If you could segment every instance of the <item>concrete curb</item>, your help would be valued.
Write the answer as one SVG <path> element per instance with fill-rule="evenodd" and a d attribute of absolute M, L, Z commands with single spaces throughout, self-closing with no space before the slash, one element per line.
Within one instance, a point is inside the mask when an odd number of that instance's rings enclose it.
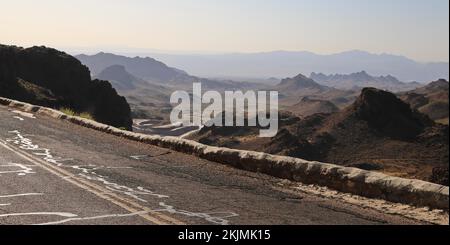
<path fill-rule="evenodd" d="M 165 148 L 180 152 L 194 155 L 204 159 L 232 166 L 244 170 L 263 173 L 276 177 L 295 181 L 307 184 L 315 184 L 328 187 L 338 191 L 374 198 L 382 199 L 394 202 L 447 210 L 449 209 L 449 187 L 418 180 L 400 178 L 374 172 L 324 163 L 307 161 L 296 158 L 272 155 L 264 153 L 207 146 L 196 142 L 175 137 L 165 137 L 135 133 L 119 129 L 87 119 L 67 115 L 59 111 L 51 109 L 0 97 L 0 104 L 28 112 L 39 113 L 55 118 L 68 121 L 75 124 L 132 140 Z"/>

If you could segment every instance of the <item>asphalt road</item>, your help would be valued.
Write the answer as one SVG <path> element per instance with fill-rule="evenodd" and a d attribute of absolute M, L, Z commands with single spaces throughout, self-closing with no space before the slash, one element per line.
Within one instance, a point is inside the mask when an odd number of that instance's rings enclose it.
<path fill-rule="evenodd" d="M 40 115 L 31 115 L 15 112 L 6 107 L 0 106 L 0 224 L 129 224 L 137 225 L 182 224 L 296 224 L 300 225 L 319 224 L 417 224 L 417 222 L 401 216 L 387 214 L 366 208 L 339 203 L 338 201 L 309 194 L 280 189 L 279 184 L 282 180 L 265 175 L 242 171 L 192 156 L 120 138 Z"/>

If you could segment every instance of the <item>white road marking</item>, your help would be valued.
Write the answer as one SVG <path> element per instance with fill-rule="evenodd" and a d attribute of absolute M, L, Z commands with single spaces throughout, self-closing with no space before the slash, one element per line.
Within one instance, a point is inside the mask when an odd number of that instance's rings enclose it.
<path fill-rule="evenodd" d="M 104 167 L 107 169 L 133 169 L 133 167 Z"/>
<path fill-rule="evenodd" d="M 45 195 L 42 193 L 22 193 L 20 194 L 15 194 L 5 195 L 1 195 L 0 198 L 10 198 L 15 197 L 28 196 L 32 196 Z"/>
<path fill-rule="evenodd" d="M 18 119 L 20 121 L 24 121 L 24 119 L 23 118 L 18 116 L 14 116 L 13 118 Z"/>
<path fill-rule="evenodd" d="M 70 217 L 75 217 L 79 216 L 71 213 L 61 212 L 32 212 L 30 213 L 16 213 L 0 214 L 0 217 L 4 217 L 21 216 L 47 216 L 54 215 L 52 216 Z"/>
<path fill-rule="evenodd" d="M 17 175 L 22 176 L 24 176 L 28 174 L 33 174 L 35 173 L 32 168 L 28 165 L 25 165 L 17 163 L 11 163 L 4 165 L 0 165 L 0 167 L 5 168 L 13 168 L 15 167 L 20 169 L 18 170 L 0 171 L 0 175 L 2 174 L 17 173 Z"/>
<path fill-rule="evenodd" d="M 73 160 L 74 159 L 63 159 L 59 157 L 55 157 L 51 152 L 50 149 L 42 148 L 38 145 L 33 143 L 33 141 L 23 136 L 19 130 L 15 130 L 8 132 L 16 135 L 14 138 L 6 139 L 6 141 L 18 145 L 20 149 L 31 151 L 34 155 L 42 157 L 44 161 L 51 163 L 59 167 L 67 167 L 81 171 L 78 175 L 88 180 L 93 180 L 98 181 L 104 184 L 109 190 L 125 194 L 135 199 L 144 202 L 148 202 L 138 195 L 148 195 L 155 196 L 159 198 L 166 198 L 169 196 L 154 193 L 153 191 L 145 190 L 137 190 L 133 188 L 115 183 L 107 180 L 108 177 L 96 173 L 95 170 L 105 167 L 91 164 L 86 166 L 70 165 L 66 165 L 61 162 Z"/>
<path fill-rule="evenodd" d="M 22 116 L 34 119 L 37 118 L 31 113 L 23 112 L 21 111 L 16 110 L 12 111 L 12 113 L 18 114 Z"/>
<path fill-rule="evenodd" d="M 203 213 L 196 213 L 183 210 L 176 210 L 171 206 L 161 202 L 160 206 L 164 207 L 164 209 L 151 210 L 157 212 L 167 212 L 173 214 L 178 214 L 190 217 L 195 217 L 202 218 L 212 223 L 219 225 L 228 225 L 229 221 L 224 218 L 228 218 L 237 216 L 239 215 L 231 212 L 225 212 Z M 56 225 L 76 221 L 80 221 L 100 219 L 111 218 L 130 217 L 150 213 L 147 211 L 140 211 L 142 212 L 137 212 L 126 214 L 112 214 L 96 216 L 88 217 L 82 217 L 70 218 L 58 221 L 37 224 L 34 225 Z"/>
<path fill-rule="evenodd" d="M 33 225 L 56 225 L 74 221 L 82 221 L 89 220 L 102 219 L 109 218 L 128 217 L 136 216 L 140 215 L 147 214 L 150 212 L 146 211 L 140 211 L 142 212 L 137 212 L 126 214 L 114 214 L 104 215 L 89 217 L 70 218 L 58 221 L 44 223 L 36 224 Z"/>
<path fill-rule="evenodd" d="M 139 204 L 119 196 L 112 193 L 108 189 L 102 190 L 102 187 L 90 182 L 82 180 L 76 176 L 72 179 L 68 178 L 62 178 L 72 174 L 47 162 L 41 159 L 35 157 L 31 154 L 24 151 L 24 153 L 7 145 L 9 144 L 0 139 L 0 145 L 28 161 L 29 161 L 58 176 L 72 184 L 73 184 L 83 189 L 96 195 L 101 198 L 109 201 L 131 212 L 132 213 L 136 212 L 147 211 L 149 214 L 138 214 L 143 218 L 151 222 L 152 223 L 161 225 L 166 224 L 178 224 L 180 225 L 185 223 L 168 216 L 153 211 L 147 207 L 139 205 Z M 20 213 L 21 216 L 29 214 L 27 213 Z M 71 217 L 77 217 L 76 216 L 69 216 Z M 32 215 L 35 213 L 29 213 Z"/>
<path fill-rule="evenodd" d="M 0 198 L 11 198 L 25 196 L 29 196 L 44 195 L 41 193 L 20 193 L 22 194 L 18 194 L 4 195 L 0 196 Z M 12 204 L 10 203 L 0 203 L 0 206 L 9 206 Z"/>
<path fill-rule="evenodd" d="M 205 220 L 218 225 L 229 225 L 229 221 L 225 218 L 230 218 L 239 216 L 239 215 L 233 212 L 218 212 L 204 213 L 200 213 L 192 212 L 184 210 L 178 210 L 171 206 L 163 202 L 158 203 L 164 209 L 157 209 L 152 211 L 161 212 L 167 212 L 171 214 L 178 214 L 190 217 L 195 217 L 205 219 Z"/>
<path fill-rule="evenodd" d="M 141 160 L 150 156 L 146 155 L 136 155 L 134 156 L 130 156 L 130 158 L 132 158 L 136 160 Z"/>
<path fill-rule="evenodd" d="M 102 183 L 108 190 L 121 193 L 143 202 L 147 202 L 148 201 L 138 196 L 142 195 L 147 195 L 159 198 L 169 198 L 169 196 L 159 194 L 141 187 L 137 187 L 137 189 L 132 188 L 112 182 L 108 181 L 106 176 L 102 176 L 93 171 L 99 166 L 94 165 L 83 166 L 72 166 L 61 163 L 61 158 L 54 157 L 51 153 L 49 149 L 41 148 L 33 143 L 30 139 L 26 138 L 17 130 L 9 132 L 17 135 L 12 139 L 7 139 L 7 142 L 11 142 L 19 146 L 20 149 L 31 151 L 34 155 L 43 157 L 43 160 L 59 167 L 68 167 L 82 171 L 77 175 L 84 178 L 84 179 L 97 181 Z M 191 217 L 195 217 L 204 219 L 212 223 L 223 225 L 229 224 L 228 218 L 239 216 L 239 215 L 233 212 L 196 213 L 184 210 L 178 210 L 173 207 L 162 202 L 160 202 L 160 206 L 164 207 L 164 209 L 154 210 L 148 210 L 148 208 L 143 208 L 147 213 L 142 214 L 141 211 L 132 213 L 126 215 L 146 215 L 151 212 L 156 213 L 167 212 L 173 214 L 179 214 Z M 66 180 L 71 178 L 74 175 L 61 176 Z M 111 217 L 118 217 L 116 214 Z M 145 157 L 143 156 L 133 156 L 136 157 Z M 180 221 L 174 220 L 176 222 Z"/>

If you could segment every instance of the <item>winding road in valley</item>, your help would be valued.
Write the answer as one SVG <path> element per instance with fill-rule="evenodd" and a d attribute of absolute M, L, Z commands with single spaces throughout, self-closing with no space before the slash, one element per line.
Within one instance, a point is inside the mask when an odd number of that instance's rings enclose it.
<path fill-rule="evenodd" d="M 230 225 L 241 224 L 422 224 L 427 222 L 362 205 L 341 201 L 345 199 L 329 197 L 315 193 L 315 187 L 294 188 L 292 183 L 265 175 L 243 171 L 188 155 L 161 148 L 124 139 L 48 117 L 15 111 L 0 105 L 0 224 L 34 224 L 47 225 L 70 224 L 118 224 L 133 225 L 196 224 Z"/>

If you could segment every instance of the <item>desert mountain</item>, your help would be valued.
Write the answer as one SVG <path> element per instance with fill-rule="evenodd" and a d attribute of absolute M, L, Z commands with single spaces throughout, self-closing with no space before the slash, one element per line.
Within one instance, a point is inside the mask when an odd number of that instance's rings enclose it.
<path fill-rule="evenodd" d="M 310 99 L 320 101 L 328 101 L 340 108 L 348 105 L 354 101 L 357 96 L 358 91 L 348 90 L 341 90 L 319 84 L 312 79 L 300 74 L 295 77 L 283 79 L 280 83 L 271 89 L 279 91 L 280 95 L 280 103 L 283 109 L 290 111 L 299 112 L 295 107 L 300 105 L 299 100 L 304 97 L 308 97 Z"/>
<path fill-rule="evenodd" d="M 281 77 L 291 76 L 298 73 L 309 74 L 313 72 L 321 72 L 327 74 L 348 74 L 357 71 L 366 71 L 371 74 L 378 76 L 389 74 L 396 77 L 401 81 L 407 82 L 411 81 L 426 82 L 435 80 L 441 78 L 449 79 L 449 66 L 448 62 L 424 63 L 417 62 L 406 57 L 387 54 L 374 54 L 363 51 L 354 50 L 330 55 L 322 55 L 309 52 L 279 51 L 260 53 L 242 53 L 199 55 L 151 54 L 151 56 L 172 66 L 180 68 L 192 74 L 204 77 L 239 77 L 258 78 Z"/>
<path fill-rule="evenodd" d="M 416 83 L 404 83 L 400 81 L 396 78 L 390 75 L 384 76 L 378 76 L 378 77 L 369 75 L 365 70 L 360 72 L 346 75 L 338 74 L 330 75 L 326 75 L 322 73 L 311 73 L 310 78 L 314 80 L 320 84 L 339 89 L 355 89 L 367 87 L 372 87 L 391 91 L 395 92 L 400 91 L 412 90 L 423 85 Z"/>
<path fill-rule="evenodd" d="M 268 153 L 292 156 L 310 160 L 314 160 L 378 171 L 393 175 L 427 180 L 431 179 L 433 169 L 448 169 L 448 126 L 437 124 L 423 114 L 410 108 L 407 104 L 391 93 L 373 88 L 365 88 L 354 103 L 340 111 L 329 114 L 317 114 L 301 119 L 290 114 L 280 113 L 280 129 L 278 135 L 273 138 L 258 138 L 258 128 L 249 129 L 244 131 L 239 128 L 229 128 L 225 129 L 216 127 L 205 128 L 191 138 L 204 143 L 241 149 L 263 151 Z"/>
<path fill-rule="evenodd" d="M 331 89 L 329 88 L 321 85 L 317 83 L 313 80 L 301 74 L 300 74 L 295 77 L 283 79 L 276 87 L 279 91 L 285 94 L 296 94 L 299 92 L 308 94 L 321 92 Z"/>
<path fill-rule="evenodd" d="M 95 77 L 102 80 L 108 80 L 113 86 L 115 88 L 118 90 L 128 90 L 137 88 L 138 86 L 142 86 L 146 84 L 146 82 L 134 76 L 127 71 L 126 70 L 124 66 L 120 65 L 114 65 L 106 68 L 97 75 Z"/>
<path fill-rule="evenodd" d="M 310 97 L 303 97 L 299 102 L 287 108 L 286 109 L 286 110 L 291 112 L 300 117 L 306 117 L 314 114 L 321 113 L 333 113 L 339 111 L 339 108 L 331 102 L 330 101 L 308 98 Z"/>
<path fill-rule="evenodd" d="M 411 107 L 427 115 L 432 119 L 438 122 L 448 125 L 449 117 L 449 85 L 448 81 L 441 79 L 442 80 L 435 81 L 423 87 L 410 91 L 399 94 L 400 98 L 411 105 Z"/>
<path fill-rule="evenodd" d="M 130 113 L 130 108 L 125 98 L 118 95 L 109 82 L 100 80 L 91 80 L 89 69 L 72 56 L 54 49 L 43 47 L 34 47 L 25 49 L 20 47 L 0 45 L 0 95 L 8 98 L 20 100 L 40 105 L 49 106 L 58 109 L 64 107 L 70 108 L 77 112 L 89 112 L 97 121 L 118 127 L 123 127 L 131 130 L 132 123 Z"/>
<path fill-rule="evenodd" d="M 144 58 L 138 57 L 131 58 L 123 56 L 107 53 L 102 52 L 95 55 L 90 56 L 86 55 L 80 55 L 76 56 L 82 63 L 89 67 L 91 71 L 95 76 L 99 74 L 103 71 L 108 67 L 115 65 L 119 65 L 124 67 L 128 71 L 132 74 L 146 80 L 150 81 L 161 82 L 165 81 L 172 80 L 177 77 L 186 75 L 186 73 L 181 71 L 174 68 L 169 67 L 163 63 L 156 60 L 148 57 Z"/>

